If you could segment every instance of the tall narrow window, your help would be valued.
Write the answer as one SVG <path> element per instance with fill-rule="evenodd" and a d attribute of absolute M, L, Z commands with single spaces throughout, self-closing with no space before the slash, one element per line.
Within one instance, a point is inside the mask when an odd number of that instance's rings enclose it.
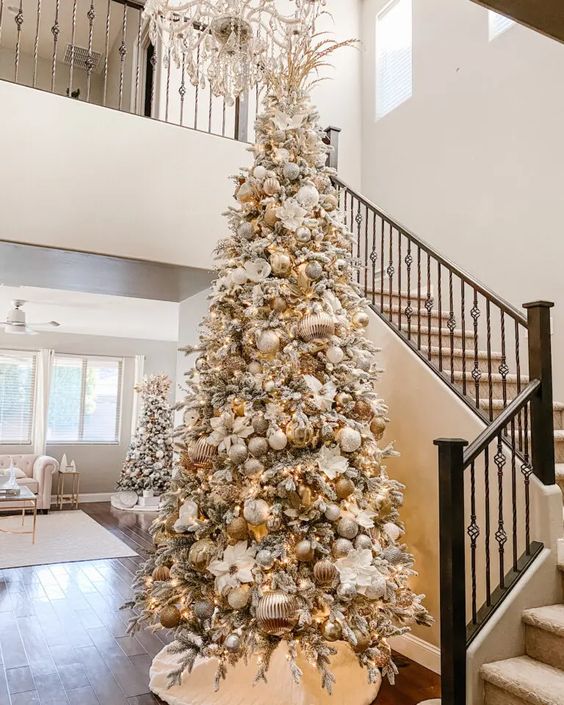
<path fill-rule="evenodd" d="M 495 12 L 491 10 L 488 10 L 488 22 L 489 40 L 491 41 L 516 23 L 511 19 Z"/>
<path fill-rule="evenodd" d="M 54 359 L 51 382 L 48 418 L 47 443 L 117 443 L 119 439 L 122 376 L 123 360 L 118 358 L 66 355 L 57 354 Z"/>
<path fill-rule="evenodd" d="M 32 352 L 1 350 L 0 355 L 0 444 L 17 445 L 26 445 L 32 443 L 34 403 L 36 384 L 36 354 Z"/>
<path fill-rule="evenodd" d="M 376 119 L 380 118 L 396 108 L 412 96 L 412 0 L 392 0 L 383 10 L 378 13 L 376 20 Z"/>

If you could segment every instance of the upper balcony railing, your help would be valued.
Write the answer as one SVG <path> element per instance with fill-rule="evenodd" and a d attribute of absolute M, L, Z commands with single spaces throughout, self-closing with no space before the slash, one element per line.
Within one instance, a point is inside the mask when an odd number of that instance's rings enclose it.
<path fill-rule="evenodd" d="M 248 133 L 260 101 L 258 91 L 229 105 L 223 97 L 214 96 L 209 87 L 191 84 L 183 65 L 177 67 L 160 45 L 153 45 L 149 39 L 147 22 L 142 19 L 143 4 L 134 0 L 0 0 L 0 79 L 40 89 L 77 100 L 159 120 L 213 134 L 244 141 L 253 136 Z"/>

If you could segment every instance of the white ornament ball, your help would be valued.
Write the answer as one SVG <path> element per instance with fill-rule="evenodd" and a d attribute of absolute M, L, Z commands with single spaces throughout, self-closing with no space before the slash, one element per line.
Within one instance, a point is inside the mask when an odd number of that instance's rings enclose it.
<path fill-rule="evenodd" d="M 238 235 L 246 239 L 250 239 L 253 235 L 254 231 L 253 224 L 248 221 L 243 221 L 239 226 L 237 230 Z"/>
<path fill-rule="evenodd" d="M 358 533 L 359 529 L 357 522 L 352 519 L 348 517 L 344 517 L 339 520 L 337 527 L 337 530 L 340 536 L 347 539 L 352 539 L 356 537 Z"/>
<path fill-rule="evenodd" d="M 274 557 L 271 551 L 266 549 L 263 549 L 258 552 L 256 556 L 256 560 L 263 568 L 270 569 L 274 564 Z"/>
<path fill-rule="evenodd" d="M 278 451 L 282 450 L 287 446 L 288 440 L 286 435 L 280 428 L 272 433 L 268 437 L 268 443 L 272 449 Z"/>
<path fill-rule="evenodd" d="M 243 285 L 248 279 L 246 271 L 243 268 L 239 267 L 234 269 L 231 273 L 230 277 L 232 282 L 237 285 Z"/>
<path fill-rule="evenodd" d="M 338 438 L 339 445 L 344 452 L 350 453 L 354 452 L 360 448 L 362 443 L 361 433 L 355 429 L 348 427 L 344 427 L 339 431 Z"/>
<path fill-rule="evenodd" d="M 312 236 L 310 229 L 304 226 L 302 226 L 296 229 L 295 235 L 297 240 L 302 243 L 306 243 L 310 241 Z"/>
<path fill-rule="evenodd" d="M 349 602 L 353 600 L 357 593 L 356 586 L 352 583 L 346 582 L 340 584 L 337 589 L 337 594 L 340 599 L 345 602 Z"/>
<path fill-rule="evenodd" d="M 258 459 L 254 458 L 250 458 L 244 462 L 242 471 L 244 475 L 249 477 L 257 475 L 264 471 L 264 466 Z"/>
<path fill-rule="evenodd" d="M 330 346 L 326 351 L 326 356 L 329 361 L 333 364 L 339 364 L 344 358 L 344 353 L 342 349 L 338 346 Z"/>
<path fill-rule="evenodd" d="M 354 541 L 354 545 L 357 550 L 370 549 L 373 547 L 373 541 L 368 535 L 364 534 L 359 534 Z"/>
<path fill-rule="evenodd" d="M 343 538 L 339 538 L 334 542 L 333 547 L 333 555 L 337 558 L 345 557 L 353 549 L 353 545 L 351 541 L 347 539 Z"/>
<path fill-rule="evenodd" d="M 341 516 L 341 511 L 338 505 L 334 504 L 327 505 L 325 512 L 325 516 L 329 521 L 333 522 L 337 520 Z"/>
<path fill-rule="evenodd" d="M 261 180 L 265 178 L 267 174 L 267 171 L 265 167 L 261 165 L 257 165 L 253 170 L 253 176 L 258 179 Z"/>
<path fill-rule="evenodd" d="M 247 369 L 251 374 L 257 375 L 262 373 L 262 367 L 259 362 L 255 361 L 253 361 L 248 364 Z"/>
<path fill-rule="evenodd" d="M 319 201 L 319 193 L 316 187 L 312 184 L 303 184 L 298 191 L 296 195 L 296 199 L 305 209 L 311 209 L 318 205 Z"/>
<path fill-rule="evenodd" d="M 257 340 L 256 342 L 258 350 L 263 353 L 270 354 L 277 352 L 280 345 L 280 337 L 274 330 L 263 330 L 257 336 Z"/>
<path fill-rule="evenodd" d="M 280 183 L 276 178 L 272 177 L 267 177 L 264 181 L 263 186 L 263 190 L 266 194 L 270 196 L 274 195 L 280 191 Z"/>
<path fill-rule="evenodd" d="M 199 510 L 198 505 L 194 501 L 188 500 L 181 505 L 179 512 L 179 516 L 183 518 L 192 518 L 197 517 Z"/>
<path fill-rule="evenodd" d="M 228 453 L 230 460 L 234 463 L 238 465 L 244 462 L 248 456 L 248 452 L 247 447 L 243 444 L 235 444 L 230 447 Z"/>
<path fill-rule="evenodd" d="M 245 607 L 248 603 L 250 598 L 251 591 L 249 585 L 242 585 L 236 588 L 235 588 L 229 592 L 227 600 L 229 605 L 232 609 L 241 609 Z"/>
<path fill-rule="evenodd" d="M 268 443 L 264 437 L 252 437 L 248 442 L 248 450 L 255 458 L 259 458 L 265 455 L 268 451 Z"/>
<path fill-rule="evenodd" d="M 298 178 L 300 174 L 300 168 L 295 162 L 289 162 L 284 165 L 283 170 L 283 176 L 287 179 L 292 181 Z"/>
<path fill-rule="evenodd" d="M 353 324 L 358 328 L 366 328 L 369 324 L 369 317 L 367 313 L 363 311 L 360 311 L 353 315 Z"/>
<path fill-rule="evenodd" d="M 305 270 L 305 274 L 310 280 L 315 281 L 321 278 L 323 274 L 323 269 L 320 263 L 316 261 L 307 263 Z"/>
<path fill-rule="evenodd" d="M 249 524 L 256 526 L 263 524 L 267 519 L 270 512 L 270 508 L 267 502 L 261 499 L 256 499 L 252 500 L 246 500 L 243 511 L 243 515 Z"/>
<path fill-rule="evenodd" d="M 224 644 L 225 648 L 232 653 L 235 653 L 239 651 L 241 646 L 241 642 L 240 637 L 236 634 L 231 634 L 225 638 Z"/>
<path fill-rule="evenodd" d="M 383 529 L 384 531 L 392 541 L 397 541 L 400 537 L 402 532 L 399 526 L 392 522 L 387 522 L 389 523 L 384 524 Z"/>
<path fill-rule="evenodd" d="M 276 387 L 276 383 L 272 380 L 266 380 L 263 385 L 263 389 L 268 393 L 270 393 L 274 391 Z"/>

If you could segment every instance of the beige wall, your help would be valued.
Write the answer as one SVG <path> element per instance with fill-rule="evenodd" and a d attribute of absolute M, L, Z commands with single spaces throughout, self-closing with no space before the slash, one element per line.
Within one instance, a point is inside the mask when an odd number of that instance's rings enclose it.
<path fill-rule="evenodd" d="M 554 316 L 555 375 L 558 399 L 564 400 L 564 367 L 560 363 L 564 353 L 564 292 L 561 265 L 564 255 L 564 240 L 561 236 L 564 174 L 564 93 L 561 86 L 564 69 L 564 46 L 521 26 L 514 26 L 489 43 L 487 10 L 467 0 L 430 0 L 413 2 L 413 97 L 383 118 L 375 122 L 374 38 L 375 14 L 388 0 L 363 0 L 363 192 L 410 229 L 517 306 L 538 297 L 557 301 Z"/>
<path fill-rule="evenodd" d="M 109 493 L 113 491 L 123 463 L 131 436 L 132 410 L 134 375 L 134 356 L 140 354 L 145 355 L 145 374 L 165 372 L 174 382 L 176 374 L 176 343 L 172 342 L 57 333 L 46 333 L 34 336 L 15 337 L 0 332 L 0 348 L 23 349 L 49 348 L 59 352 L 119 356 L 125 358 L 124 371 L 121 427 L 119 443 L 113 445 L 87 444 L 65 445 L 48 444 L 46 452 L 59 460 L 65 452 L 69 459 L 74 458 L 81 473 L 81 493 Z M 32 452 L 31 448 L 24 446 L 0 446 L 0 453 L 19 453 Z M 173 401 L 174 384 L 170 394 Z"/>

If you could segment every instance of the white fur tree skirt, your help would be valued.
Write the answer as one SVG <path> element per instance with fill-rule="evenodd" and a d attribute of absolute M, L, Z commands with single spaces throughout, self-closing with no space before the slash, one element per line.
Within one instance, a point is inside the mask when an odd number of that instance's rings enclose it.
<path fill-rule="evenodd" d="M 296 684 L 291 675 L 287 660 L 287 648 L 284 641 L 273 655 L 267 676 L 268 682 L 254 683 L 257 670 L 256 660 L 250 659 L 247 665 L 242 660 L 228 671 L 226 679 L 222 681 L 218 691 L 213 691 L 217 662 L 213 659 L 198 659 L 191 673 L 186 673 L 180 686 L 167 687 L 169 673 L 176 669 L 178 657 L 169 653 L 167 647 L 157 654 L 150 669 L 150 689 L 169 705 L 372 705 L 379 691 L 381 682 L 369 685 L 367 671 L 361 667 L 349 646 L 341 642 L 334 645 L 339 651 L 333 658 L 331 669 L 336 679 L 331 696 L 321 688 L 320 672 L 303 657 L 298 657 L 298 663 L 303 672 L 301 684 Z"/>
<path fill-rule="evenodd" d="M 123 511 L 132 512 L 141 512 L 158 513 L 160 510 L 160 506 L 156 506 L 144 507 L 136 503 L 133 507 L 124 505 L 120 500 L 119 493 L 118 493 L 111 496 L 110 501 L 113 508 Z"/>

